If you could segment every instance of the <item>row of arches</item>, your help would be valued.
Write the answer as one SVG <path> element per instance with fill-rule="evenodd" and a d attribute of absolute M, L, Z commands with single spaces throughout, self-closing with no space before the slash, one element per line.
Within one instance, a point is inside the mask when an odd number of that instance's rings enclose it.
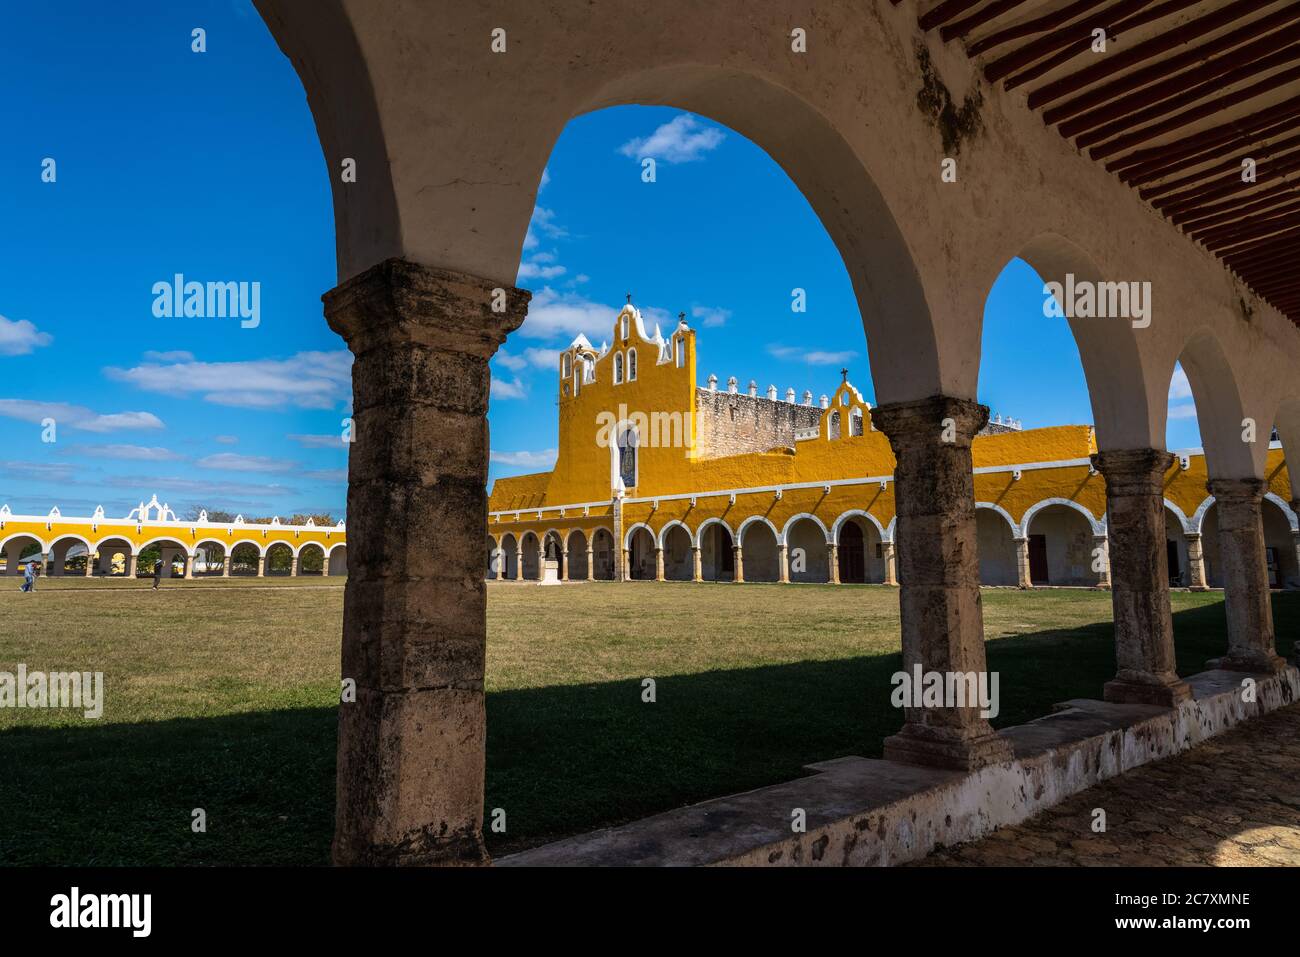
<path fill-rule="evenodd" d="M 722 518 L 706 518 L 694 531 L 678 519 L 656 531 L 643 522 L 630 525 L 622 544 L 626 575 L 629 580 L 719 581 L 894 584 L 894 522 L 884 525 L 868 511 L 852 510 L 839 515 L 829 526 L 819 517 L 807 513 L 794 516 L 779 528 L 765 516 L 750 516 L 734 528 Z M 1110 584 L 1106 516 L 1096 517 L 1076 501 L 1054 498 L 1035 503 L 1018 523 L 996 503 L 976 503 L 976 524 L 980 584 L 992 586 L 1104 586 Z M 602 527 L 592 532 L 582 530 L 511 533 L 487 538 L 488 579 L 541 580 L 544 560 L 557 561 L 561 580 L 614 580 L 616 573 L 613 533 Z M 1210 497 L 1189 517 L 1173 502 L 1165 502 L 1169 581 L 1171 587 L 1222 587 L 1223 581 L 1214 499 Z M 1287 503 L 1270 493 L 1263 506 L 1265 542 L 1271 587 L 1300 586 L 1300 521 Z"/>
<path fill-rule="evenodd" d="M 190 547 L 174 539 L 160 536 L 137 546 L 123 537 L 111 536 L 92 543 L 80 535 L 60 535 L 47 542 L 30 533 L 15 533 L 0 540 L 0 568 L 3 574 L 21 574 L 24 566 L 33 562 L 39 564 L 48 576 L 73 575 L 113 577 L 132 577 L 138 574 L 152 575 L 156 562 L 163 562 L 163 577 L 214 577 L 284 575 L 346 575 L 346 543 L 340 541 L 328 547 L 315 541 L 296 544 L 284 541 L 261 542 L 243 541 L 231 547 L 214 540 L 203 540 Z"/>

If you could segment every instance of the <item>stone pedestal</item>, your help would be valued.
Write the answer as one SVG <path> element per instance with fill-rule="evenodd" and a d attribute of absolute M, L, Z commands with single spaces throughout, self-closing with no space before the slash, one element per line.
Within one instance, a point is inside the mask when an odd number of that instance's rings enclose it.
<path fill-rule="evenodd" d="M 904 669 L 911 675 L 918 666 L 923 672 L 987 674 L 979 583 L 971 449 L 972 436 L 987 422 L 988 409 L 971 401 L 936 395 L 925 400 L 881 405 L 872 411 L 873 426 L 888 436 L 896 458 L 897 555 Z M 1011 742 L 995 734 L 978 707 L 906 707 L 902 730 L 884 741 L 885 759 L 944 768 L 972 769 L 1012 759 Z"/>
<path fill-rule="evenodd" d="M 1164 475 L 1175 459 L 1170 453 L 1156 449 L 1108 450 L 1091 456 L 1093 464 L 1106 481 L 1108 530 L 1117 667 L 1117 676 L 1104 686 L 1105 701 L 1172 707 L 1192 696 L 1189 688 L 1176 673 L 1168 583 L 1163 486 Z"/>
<path fill-rule="evenodd" d="M 539 567 L 540 571 L 539 580 L 540 584 L 547 585 L 558 585 L 560 582 L 560 569 L 558 560 L 551 559 L 542 561 Z"/>
<path fill-rule="evenodd" d="M 487 526 L 487 497 L 489 358 L 525 316 L 529 293 L 464 274 L 389 259 L 324 295 L 326 317 L 356 356 L 352 371 L 354 442 L 349 456 L 348 523 L 349 570 L 344 605 L 342 676 L 357 681 L 357 701 L 340 705 L 334 862 L 338 864 L 479 864 L 488 860 L 482 839 L 485 727 L 483 688 L 486 635 L 486 591 L 480 557 Z"/>
<path fill-rule="evenodd" d="M 1032 580 L 1030 568 L 1028 537 L 1013 538 L 1016 555 L 1017 583 L 1020 589 L 1032 589 Z"/>
<path fill-rule="evenodd" d="M 1228 655 L 1216 662 L 1217 667 L 1238 671 L 1273 673 L 1285 668 L 1285 662 L 1276 652 L 1261 510 L 1262 500 L 1268 486 L 1261 478 L 1214 479 L 1206 486 L 1216 501 L 1220 557 L 1222 567 L 1228 635 Z"/>
<path fill-rule="evenodd" d="M 1208 591 L 1203 552 L 1202 536 L 1198 533 L 1190 533 L 1185 535 L 1188 560 L 1188 585 L 1191 591 Z"/>

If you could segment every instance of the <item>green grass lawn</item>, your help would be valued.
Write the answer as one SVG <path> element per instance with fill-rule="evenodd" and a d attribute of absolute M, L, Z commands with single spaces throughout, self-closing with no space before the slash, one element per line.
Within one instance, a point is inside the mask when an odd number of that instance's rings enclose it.
<path fill-rule="evenodd" d="M 108 688 L 103 719 L 89 722 L 77 712 L 0 709 L 0 864 L 326 864 L 333 823 L 335 741 L 342 579 L 168 582 L 155 594 L 149 582 L 43 579 L 35 595 L 20 595 L 16 580 L 0 580 L 0 669 L 104 671 Z M 494 855 L 699 800 L 793 778 L 806 763 L 849 754 L 879 756 L 882 739 L 897 730 L 902 716 L 889 704 L 890 676 L 900 666 L 896 590 L 883 587 L 595 583 L 549 588 L 503 584 L 489 586 L 487 808 L 505 808 L 508 833 L 487 835 Z M 1091 590 L 988 590 L 983 593 L 990 668 L 1001 672 L 1001 726 L 1023 722 L 1074 696 L 1096 697 L 1114 671 L 1109 594 Z M 1222 594 L 1175 592 L 1173 598 L 1180 672 L 1193 673 L 1225 647 Z M 1300 619 L 1300 594 L 1277 594 L 1273 604 L 1281 650 L 1288 654 Z M 656 678 L 657 703 L 641 702 L 641 680 Z M 194 807 L 207 813 L 207 834 L 190 831 Z"/>

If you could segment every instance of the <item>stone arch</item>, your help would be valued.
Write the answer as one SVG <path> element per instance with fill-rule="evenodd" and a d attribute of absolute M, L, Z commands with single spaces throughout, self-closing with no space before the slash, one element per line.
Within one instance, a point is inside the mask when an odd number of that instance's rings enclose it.
<path fill-rule="evenodd" d="M 257 576 L 263 554 L 260 545 L 256 540 L 242 539 L 231 544 L 228 560 L 230 564 L 230 573 L 232 577 L 241 575 L 246 576 Z"/>
<path fill-rule="evenodd" d="M 637 523 L 630 528 L 626 536 L 627 561 L 628 565 L 627 576 L 630 580 L 654 580 L 656 576 L 656 568 L 655 553 L 656 539 L 652 529 L 644 523 Z"/>
<path fill-rule="evenodd" d="M 534 530 L 528 530 L 523 533 L 519 541 L 520 578 L 524 580 L 537 581 L 541 579 L 541 558 L 540 554 L 541 538 Z"/>
<path fill-rule="evenodd" d="M 591 540 L 592 554 L 592 578 L 596 580 L 611 581 L 615 580 L 616 560 L 616 544 L 613 534 L 608 528 L 600 527 L 592 532 Z"/>
<path fill-rule="evenodd" d="M 683 523 L 675 520 L 665 525 L 660 534 L 660 546 L 662 553 L 665 580 L 674 581 L 691 581 L 694 576 L 694 564 L 693 541 L 689 528 Z"/>
<path fill-rule="evenodd" d="M 345 542 L 339 542 L 330 547 L 327 554 L 328 575 L 333 576 L 347 576 L 347 546 Z"/>
<path fill-rule="evenodd" d="M 1257 422 L 1257 442 L 1242 442 L 1243 420 L 1247 417 L 1236 374 L 1217 335 L 1207 327 L 1201 327 L 1186 337 L 1176 363 L 1182 367 L 1191 389 L 1209 478 L 1231 478 L 1262 477 L 1272 422 Z M 1175 371 L 1171 367 L 1165 380 L 1166 391 Z"/>
<path fill-rule="evenodd" d="M 159 535 L 141 543 L 135 550 L 137 575 L 151 576 L 154 572 L 157 561 L 162 563 L 161 574 L 163 578 L 177 577 L 177 562 L 182 566 L 180 572 L 183 577 L 186 569 L 192 569 L 193 551 L 177 538 L 170 535 Z"/>
<path fill-rule="evenodd" d="M 88 540 L 82 536 L 74 533 L 61 533 L 51 540 L 48 551 L 51 558 L 48 572 L 52 576 L 60 576 L 67 573 L 67 563 L 71 557 L 69 553 L 74 546 L 81 546 L 85 551 L 86 561 L 91 562 L 93 555 L 93 551 Z M 83 565 L 80 569 L 74 569 L 74 573 L 81 574 L 84 569 Z"/>
<path fill-rule="evenodd" d="M 1021 528 L 1004 508 L 993 503 L 976 502 L 976 528 L 980 584 L 991 586 L 1014 586 L 1020 583 L 1016 540 L 1025 537 Z"/>
<path fill-rule="evenodd" d="M 761 516 L 750 516 L 739 526 L 737 533 L 738 542 L 741 546 L 743 558 L 741 572 L 744 582 L 775 582 L 779 580 L 778 547 L 781 540 L 780 533 L 769 520 Z"/>
<path fill-rule="evenodd" d="M 566 566 L 568 570 L 568 579 L 573 580 L 587 580 L 591 575 L 587 553 L 590 541 L 585 531 L 579 528 L 570 530 L 564 541 Z"/>
<path fill-rule="evenodd" d="M 1294 396 L 1281 400 L 1272 418 L 1274 426 L 1277 430 L 1288 466 L 1288 476 L 1290 484 L 1290 496 L 1293 501 L 1300 500 L 1300 396 Z M 1292 462 L 1297 463 L 1293 468 Z"/>
<path fill-rule="evenodd" d="M 106 577 L 127 576 L 129 570 L 134 574 L 132 566 L 134 547 L 129 540 L 121 536 L 109 535 L 98 540 L 94 546 L 94 551 L 97 556 L 96 566 L 94 574 Z M 116 570 L 119 559 L 121 568 L 120 573 Z"/>
<path fill-rule="evenodd" d="M 882 546 L 885 540 L 883 528 L 878 520 L 865 510 L 850 510 L 838 517 L 832 527 L 832 533 L 836 542 L 839 579 L 843 584 L 868 583 L 882 583 L 885 578 L 885 559 Z"/>
<path fill-rule="evenodd" d="M 291 576 L 292 563 L 295 553 L 295 547 L 290 541 L 282 539 L 267 542 L 263 550 L 264 572 L 265 577 Z"/>
<path fill-rule="evenodd" d="M 506 533 L 501 537 L 500 544 L 503 555 L 501 569 L 501 577 L 507 580 L 516 580 L 519 576 L 519 541 L 513 533 Z"/>
<path fill-rule="evenodd" d="M 194 572 L 195 576 L 204 575 L 214 575 L 219 577 L 227 564 L 229 556 L 229 547 L 220 539 L 208 537 L 197 541 L 194 546 L 195 558 L 195 565 Z M 200 570 L 198 559 L 201 552 L 203 559 L 203 566 Z"/>
<path fill-rule="evenodd" d="M 703 581 L 734 581 L 734 533 L 728 524 L 720 518 L 708 518 L 697 527 L 695 535 L 695 545 L 700 549 L 701 565 L 701 577 Z"/>
<path fill-rule="evenodd" d="M 1049 499 L 1035 504 L 1027 511 L 1023 521 L 1025 535 L 1028 539 L 1031 584 L 1039 585 L 1097 586 L 1101 577 L 1092 570 L 1094 537 L 1101 534 L 1101 527 L 1086 508 L 1066 499 Z"/>
<path fill-rule="evenodd" d="M 796 523 L 805 519 L 811 521 L 821 532 L 824 542 L 828 543 L 833 540 L 830 532 L 820 518 L 810 513 L 799 513 L 787 520 L 780 532 L 778 538 L 779 543 L 789 544 L 788 534 Z"/>
<path fill-rule="evenodd" d="M 1192 523 L 1188 517 L 1176 503 L 1167 498 L 1164 501 L 1164 507 L 1176 517 L 1183 533 L 1193 531 Z"/>
<path fill-rule="evenodd" d="M 1292 531 L 1300 531 L 1300 518 L 1292 508 L 1288 502 L 1276 494 L 1270 491 L 1264 494 L 1264 500 L 1271 502 L 1281 511 Z"/>
<path fill-rule="evenodd" d="M 1297 526 L 1295 513 L 1277 496 L 1271 493 L 1266 495 L 1261 507 L 1261 520 L 1263 528 L 1266 565 L 1269 585 L 1273 588 L 1295 587 L 1300 584 L 1300 557 L 1297 553 Z"/>
<path fill-rule="evenodd" d="M 297 549 L 298 569 L 298 575 L 324 575 L 326 571 L 326 554 L 324 546 L 318 542 L 305 542 Z"/>
<path fill-rule="evenodd" d="M 1166 498 L 1164 502 L 1165 534 L 1168 573 L 1170 585 L 1174 587 L 1186 587 L 1190 585 L 1190 556 L 1187 535 L 1193 533 L 1193 527 L 1188 518 L 1176 504 Z"/>
<path fill-rule="evenodd" d="M 1203 534 L 1207 531 L 1206 524 L 1206 516 L 1214 504 L 1214 498 L 1211 494 L 1205 498 L 1187 521 L 1188 530 L 1195 534 Z"/>
<path fill-rule="evenodd" d="M 26 532 L 17 532 L 0 539 L 0 555 L 4 558 L 6 565 L 6 573 L 13 575 L 21 574 L 21 567 L 20 562 L 24 561 L 23 552 L 29 550 L 32 545 L 38 546 L 40 559 L 29 557 L 25 560 L 43 562 L 43 556 L 49 552 L 49 548 L 45 541 L 37 536 Z"/>
<path fill-rule="evenodd" d="M 794 583 L 826 583 L 830 581 L 829 554 L 828 550 L 829 532 L 818 518 L 809 514 L 792 517 L 782 530 L 782 540 L 787 544 L 788 579 Z"/>
<path fill-rule="evenodd" d="M 881 541 L 887 540 L 885 528 L 877 518 L 867 510 L 857 509 L 850 509 L 840 514 L 833 523 L 830 538 L 838 543 L 841 529 L 845 522 L 856 517 L 870 523 L 875 529 Z"/>

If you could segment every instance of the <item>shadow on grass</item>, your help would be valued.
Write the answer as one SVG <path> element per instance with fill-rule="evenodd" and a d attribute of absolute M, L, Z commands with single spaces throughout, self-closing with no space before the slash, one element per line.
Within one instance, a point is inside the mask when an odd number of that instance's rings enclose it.
<path fill-rule="evenodd" d="M 495 855 L 708 798 L 794 778 L 806 763 L 852 754 L 879 756 L 882 739 L 898 729 L 902 717 L 889 703 L 890 677 L 902 664 L 898 654 L 658 677 L 656 704 L 643 703 L 640 679 L 500 692 L 488 695 L 487 809 L 505 809 L 508 835 L 487 835 Z M 327 864 L 333 823 L 336 709 L 315 708 L 125 725 L 9 730 L 0 735 L 0 758 L 7 778 L 0 792 L 0 864 Z M 1001 727 L 1048 713 L 1054 703 L 1074 697 L 1096 697 L 1115 670 L 1111 626 L 1105 623 L 999 639 L 987 645 L 990 668 L 1001 673 Z M 1223 649 L 1224 607 L 1220 601 L 1175 614 L 1179 671 L 1192 674 Z M 1283 653 L 1289 652 L 1300 618 L 1300 595 L 1274 595 L 1274 613 Z M 191 832 L 191 811 L 206 810 L 207 834 Z"/>

